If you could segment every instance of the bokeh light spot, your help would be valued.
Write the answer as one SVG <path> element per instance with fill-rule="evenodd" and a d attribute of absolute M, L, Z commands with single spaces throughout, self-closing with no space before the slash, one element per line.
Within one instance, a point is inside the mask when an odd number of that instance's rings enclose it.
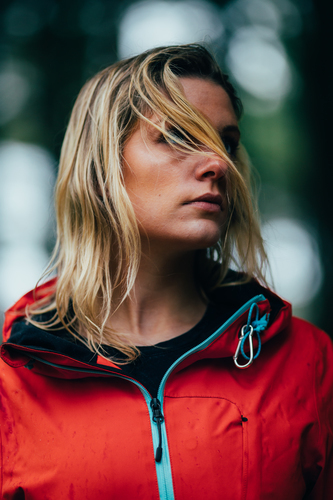
<path fill-rule="evenodd" d="M 175 44 L 182 44 L 202 41 L 206 39 L 213 40 L 220 37 L 223 33 L 223 26 L 217 9 L 210 2 L 202 1 L 145 1 L 135 3 L 128 8 L 121 21 L 119 31 L 119 54 L 121 58 L 125 58 L 156 46 Z"/>
<path fill-rule="evenodd" d="M 8 65 L 1 68 L 0 73 L 0 125 L 3 125 L 15 117 L 21 110 L 30 96 L 31 92 L 31 88 L 30 83 L 27 78 L 13 67 Z"/>
<path fill-rule="evenodd" d="M 55 177 L 54 170 L 54 161 L 51 155 L 44 149 L 39 146 L 14 142 L 2 142 L 0 146 L 0 274 L 0 310 L 4 310 L 23 293 L 34 287 L 40 277 L 48 261 L 48 254 L 46 246 L 51 230 L 51 222 L 53 221 L 52 196 Z"/>
<path fill-rule="evenodd" d="M 227 63 L 238 84 L 250 94 L 259 99 L 276 101 L 280 101 L 287 96 L 292 87 L 292 83 L 291 70 L 284 50 L 281 44 L 271 34 L 269 30 L 251 27 L 238 29 L 231 39 L 227 55 Z"/>
<path fill-rule="evenodd" d="M 297 220 L 288 218 L 274 218 L 263 225 L 262 232 L 271 268 L 271 279 L 268 275 L 267 280 L 273 284 L 273 288 L 283 297 L 299 308 L 307 305 L 312 301 L 319 291 L 322 283 L 322 267 L 318 247 L 315 239 L 309 231 Z"/>

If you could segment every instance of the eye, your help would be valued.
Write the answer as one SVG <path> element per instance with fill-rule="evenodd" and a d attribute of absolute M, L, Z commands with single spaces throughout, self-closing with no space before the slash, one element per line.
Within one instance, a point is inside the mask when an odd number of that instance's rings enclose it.
<path fill-rule="evenodd" d="M 180 142 L 189 144 L 190 143 L 189 136 L 186 136 L 181 130 L 174 128 L 168 129 L 169 135 L 167 138 L 166 135 L 162 134 L 158 137 L 158 142 L 161 143 L 179 145 Z"/>
<path fill-rule="evenodd" d="M 177 144 L 177 140 L 183 142 L 188 142 L 188 140 L 185 135 L 184 133 L 177 129 L 171 129 L 169 132 L 171 136 L 171 142 L 175 144 Z M 174 139 L 173 141 L 172 139 L 173 137 Z"/>
<path fill-rule="evenodd" d="M 237 152 L 239 145 L 239 141 L 230 136 L 226 137 L 227 136 L 223 137 L 222 136 L 222 141 L 225 147 L 226 151 L 229 156 L 233 158 L 236 157 Z"/>

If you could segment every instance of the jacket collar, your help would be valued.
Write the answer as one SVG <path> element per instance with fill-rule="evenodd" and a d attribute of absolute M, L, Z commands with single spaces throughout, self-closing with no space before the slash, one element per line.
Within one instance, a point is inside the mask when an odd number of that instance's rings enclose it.
<path fill-rule="evenodd" d="M 1 347 L 1 358 L 12 367 L 27 367 L 38 373 L 59 378 L 81 378 L 89 376 L 107 376 L 111 373 L 121 375 L 121 367 L 93 353 L 81 342 L 76 340 L 64 329 L 53 331 L 42 330 L 24 320 L 26 307 L 38 300 L 54 293 L 57 279 L 53 279 L 25 295 L 5 313 L 4 334 L 4 342 Z M 265 343 L 274 337 L 288 325 L 291 315 L 291 306 L 276 295 L 255 281 L 247 283 L 223 287 L 215 291 L 210 298 L 217 305 L 221 305 L 228 319 L 207 341 L 201 348 L 186 358 L 181 364 L 182 368 L 200 359 L 233 357 L 238 344 L 240 329 L 246 324 L 250 305 L 246 307 L 247 303 L 257 297 L 260 317 L 268 314 L 270 319 L 266 329 L 261 335 L 261 342 Z"/>

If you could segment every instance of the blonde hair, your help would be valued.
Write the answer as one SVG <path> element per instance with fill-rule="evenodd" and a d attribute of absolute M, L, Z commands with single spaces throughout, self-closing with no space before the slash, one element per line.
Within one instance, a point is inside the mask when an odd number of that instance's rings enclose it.
<path fill-rule="evenodd" d="M 231 84 L 208 51 L 200 45 L 187 45 L 157 48 L 115 64 L 101 71 L 84 85 L 74 106 L 62 147 L 56 193 L 57 241 L 47 273 L 57 269 L 58 278 L 55 293 L 42 302 L 37 302 L 28 312 L 30 321 L 41 328 L 50 329 L 64 326 L 94 352 L 104 355 L 102 345 L 106 344 L 120 350 L 129 362 L 137 357 L 139 349 L 124 340 L 124 335 L 107 327 L 115 288 L 124 302 L 133 287 L 139 267 L 141 254 L 139 229 L 134 212 L 123 182 L 122 161 L 122 149 L 139 121 L 149 123 L 160 130 L 175 149 L 185 149 L 191 154 L 208 154 L 207 149 L 221 156 L 228 163 L 227 186 L 229 213 L 226 231 L 220 241 L 212 248 L 197 252 L 198 279 L 203 291 L 207 294 L 214 288 L 221 286 L 232 263 L 242 272 L 245 280 L 254 277 L 264 282 L 262 267 L 266 259 L 256 215 L 256 209 L 251 193 L 249 164 L 244 151 L 240 149 L 234 161 L 228 155 L 219 135 L 203 115 L 186 100 L 178 79 L 186 76 L 208 79 L 222 86 L 228 94 L 238 119 L 242 111 L 241 104 Z M 56 310 L 52 320 L 45 322 L 33 321 L 33 315 Z M 179 130 L 188 139 L 184 142 L 170 135 L 169 126 Z M 151 113 L 157 113 L 161 119 L 158 124 L 150 121 Z"/>

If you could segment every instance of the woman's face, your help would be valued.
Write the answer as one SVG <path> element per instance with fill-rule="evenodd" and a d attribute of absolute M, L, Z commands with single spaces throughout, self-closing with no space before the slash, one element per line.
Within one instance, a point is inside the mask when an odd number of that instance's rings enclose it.
<path fill-rule="evenodd" d="M 168 144 L 163 136 L 155 127 L 148 125 L 147 130 L 137 127 L 125 145 L 123 153 L 124 182 L 138 221 L 142 240 L 148 238 L 150 246 L 154 245 L 167 252 L 195 250 L 214 245 L 222 235 L 226 224 L 228 208 L 225 192 L 225 174 L 228 166 L 219 156 L 213 153 L 209 157 L 177 151 Z M 240 135 L 234 110 L 227 94 L 222 87 L 208 80 L 197 78 L 180 78 L 187 100 L 197 108 L 208 120 L 221 136 L 228 152 L 232 155 L 237 147 Z M 152 115 L 152 121 L 158 122 L 159 117 Z"/>

